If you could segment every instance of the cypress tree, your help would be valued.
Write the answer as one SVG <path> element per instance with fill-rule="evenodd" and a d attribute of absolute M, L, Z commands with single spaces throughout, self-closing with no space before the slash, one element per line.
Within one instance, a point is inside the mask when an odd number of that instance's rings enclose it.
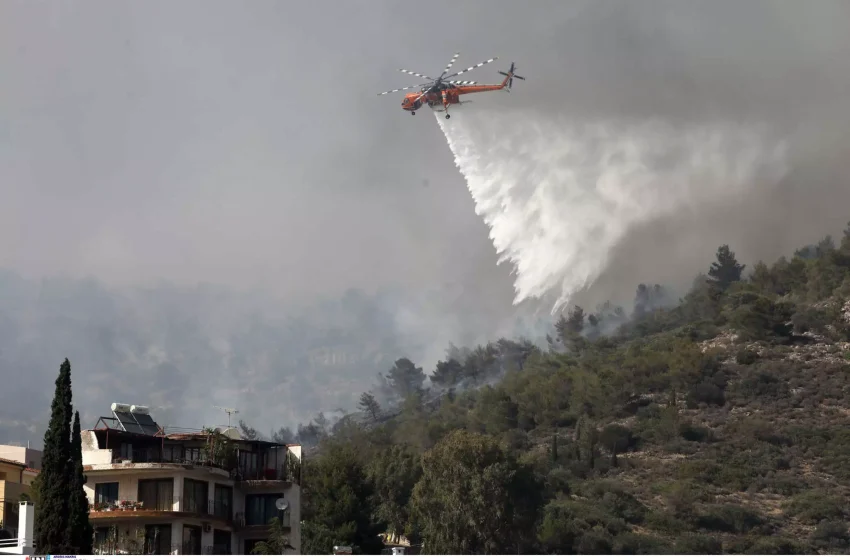
<path fill-rule="evenodd" d="M 69 465 L 71 485 L 69 495 L 69 513 L 68 540 L 75 555 L 88 555 L 93 554 L 93 529 L 89 521 L 88 500 L 84 488 L 86 480 L 84 473 L 82 461 L 82 448 L 79 412 L 75 412 L 71 438 L 71 459 Z"/>
<path fill-rule="evenodd" d="M 39 554 L 70 554 L 67 540 L 69 514 L 68 491 L 71 485 L 69 463 L 71 458 L 70 441 L 70 428 L 72 411 L 71 378 L 70 364 L 66 357 L 60 368 L 60 372 L 55 383 L 55 392 L 51 407 L 51 419 L 44 437 L 42 461 L 42 469 L 38 477 L 39 483 L 39 500 L 34 533 L 35 547 Z"/>

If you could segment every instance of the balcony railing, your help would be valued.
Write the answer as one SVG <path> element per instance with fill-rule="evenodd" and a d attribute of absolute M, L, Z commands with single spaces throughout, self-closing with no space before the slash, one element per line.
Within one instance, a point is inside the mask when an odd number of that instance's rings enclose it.
<path fill-rule="evenodd" d="M 178 547 L 182 555 L 199 555 L 203 553 L 204 547 L 201 546 L 200 542 L 184 542 Z"/>
<path fill-rule="evenodd" d="M 253 527 L 267 527 L 275 517 L 279 517 L 281 522 L 281 526 L 285 528 L 291 528 L 291 512 L 288 510 L 282 514 L 276 512 L 265 519 L 262 518 L 255 515 L 247 515 L 242 512 L 237 512 L 234 517 L 234 523 L 238 528 Z"/>
<path fill-rule="evenodd" d="M 218 500 L 199 500 L 189 497 L 181 500 L 180 505 L 180 511 L 188 513 L 192 513 L 200 515 L 209 515 L 225 521 L 230 522 L 234 519 L 232 505 L 230 502 Z"/>
<path fill-rule="evenodd" d="M 89 503 L 89 511 L 174 511 L 174 497 L 169 500 L 162 499 L 149 502 L 132 500 L 116 500 L 113 502 L 97 502 L 93 504 Z"/>
<path fill-rule="evenodd" d="M 232 478 L 238 481 L 298 481 L 298 474 L 294 467 L 288 467 L 284 464 L 277 468 L 251 467 L 219 461 L 208 460 L 202 452 L 200 454 L 181 457 L 175 457 L 171 455 L 164 455 L 161 448 L 134 448 L 128 456 L 122 455 L 118 449 L 112 449 L 112 463 L 121 463 L 127 461 L 134 463 L 153 463 L 180 464 L 218 468 L 229 472 Z M 268 457 L 260 456 L 262 463 L 267 459 L 274 460 L 273 456 Z"/>
<path fill-rule="evenodd" d="M 162 449 L 158 448 L 134 448 L 131 453 L 127 456 L 121 454 L 120 450 L 116 449 L 112 449 L 112 463 L 121 463 L 125 461 L 129 461 L 133 463 L 152 463 L 181 464 L 199 466 L 207 466 L 217 468 L 224 470 L 231 470 L 232 465 L 228 466 L 222 461 L 216 461 L 208 460 L 203 452 L 193 456 L 176 457 L 163 454 Z"/>

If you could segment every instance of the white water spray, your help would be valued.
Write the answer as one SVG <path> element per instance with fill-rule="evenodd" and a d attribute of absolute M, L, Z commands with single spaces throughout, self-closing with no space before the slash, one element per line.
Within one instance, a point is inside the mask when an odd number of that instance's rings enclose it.
<path fill-rule="evenodd" d="M 636 226 L 685 211 L 698 211 L 700 206 L 741 196 L 760 180 L 777 181 L 785 171 L 785 149 L 754 128 L 724 123 L 678 129 L 660 122 L 626 123 L 617 122 L 575 123 L 531 113 L 477 113 L 469 110 L 453 113 L 450 121 L 435 113 L 475 203 L 476 213 L 485 220 L 501 263 L 509 259 L 516 271 L 514 304 L 560 291 L 553 314 L 569 302 L 572 296 L 598 279 L 608 265 L 612 251 Z"/>

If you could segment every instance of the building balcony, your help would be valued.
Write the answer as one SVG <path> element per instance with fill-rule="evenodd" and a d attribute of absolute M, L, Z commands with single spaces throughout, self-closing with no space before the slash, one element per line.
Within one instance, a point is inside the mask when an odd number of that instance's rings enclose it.
<path fill-rule="evenodd" d="M 197 500 L 190 498 L 184 498 L 180 503 L 180 511 L 184 513 L 189 513 L 204 517 L 206 516 L 224 521 L 228 523 L 234 523 L 233 507 L 231 503 L 218 500 Z"/>
<path fill-rule="evenodd" d="M 148 504 L 131 500 L 119 500 L 114 503 L 108 503 L 90 504 L 89 516 L 92 521 L 103 520 L 113 520 L 157 517 L 162 518 L 196 518 L 214 520 L 219 520 L 231 526 L 236 526 L 236 516 L 233 512 L 232 504 L 226 502 L 214 500 L 205 500 L 201 501 L 190 498 L 177 498 L 173 502 L 162 500 Z"/>
<path fill-rule="evenodd" d="M 221 475 L 226 476 L 241 484 L 274 484 L 284 482 L 298 482 L 299 474 L 297 468 L 285 465 L 276 468 L 246 467 L 230 461 L 214 461 L 206 459 L 203 454 L 190 457 L 182 457 L 164 456 L 160 448 L 134 449 L 128 456 L 123 455 L 117 450 L 111 450 L 111 462 L 85 466 L 85 471 L 98 471 L 109 470 L 122 467 L 132 469 L 172 467 L 173 468 L 190 468 L 205 467 L 222 471 Z"/>
<path fill-rule="evenodd" d="M 247 515 L 243 512 L 238 512 L 234 514 L 233 522 L 235 529 L 252 531 L 253 530 L 262 532 L 268 530 L 269 525 L 274 517 L 280 516 L 280 520 L 282 528 L 291 528 L 291 512 L 288 510 L 282 514 L 277 513 L 270 516 Z"/>

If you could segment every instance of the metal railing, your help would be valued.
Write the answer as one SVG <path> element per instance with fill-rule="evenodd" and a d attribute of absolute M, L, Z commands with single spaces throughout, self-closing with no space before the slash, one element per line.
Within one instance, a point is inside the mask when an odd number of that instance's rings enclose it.
<path fill-rule="evenodd" d="M 191 513 L 202 515 L 207 515 L 224 520 L 228 522 L 232 521 L 234 517 L 232 503 L 220 500 L 200 500 L 191 497 L 180 500 L 180 512 Z"/>
<path fill-rule="evenodd" d="M 202 554 L 203 548 L 201 545 L 200 541 L 195 543 L 191 542 L 183 542 L 178 548 L 178 549 L 182 555 L 198 555 Z"/>
<path fill-rule="evenodd" d="M 274 518 L 279 518 L 282 527 L 287 528 L 291 528 L 291 511 L 287 511 L 281 515 L 279 512 L 275 512 L 266 516 L 266 519 L 260 519 L 254 516 L 248 516 L 241 512 L 237 513 L 235 517 L 235 523 L 239 528 L 248 527 L 257 527 L 268 526 Z"/>
<path fill-rule="evenodd" d="M 89 512 L 110 511 L 174 511 L 174 497 L 169 501 L 164 500 L 146 501 L 140 501 L 121 499 L 111 502 L 105 502 L 89 503 Z M 122 506 L 122 502 L 128 503 Z"/>

